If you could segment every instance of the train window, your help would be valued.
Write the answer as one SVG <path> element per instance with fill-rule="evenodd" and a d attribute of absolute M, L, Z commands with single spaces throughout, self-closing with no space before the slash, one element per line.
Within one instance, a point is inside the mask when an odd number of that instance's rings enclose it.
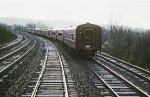
<path fill-rule="evenodd" d="M 62 33 L 58 33 L 58 36 L 62 36 Z"/>
<path fill-rule="evenodd" d="M 86 30 L 85 32 L 85 36 L 88 37 L 92 37 L 93 35 L 92 31 L 93 33 L 93 30 Z"/>
<path fill-rule="evenodd" d="M 94 30 L 90 29 L 89 30 L 85 30 L 84 35 L 85 33 L 84 38 L 84 44 L 86 48 L 87 48 L 91 47 L 89 48 L 93 47 L 93 34 Z"/>
<path fill-rule="evenodd" d="M 54 35 L 56 35 L 56 33 L 54 32 L 51 33 Z"/>
<path fill-rule="evenodd" d="M 72 34 L 72 40 L 75 40 L 75 34 Z"/>

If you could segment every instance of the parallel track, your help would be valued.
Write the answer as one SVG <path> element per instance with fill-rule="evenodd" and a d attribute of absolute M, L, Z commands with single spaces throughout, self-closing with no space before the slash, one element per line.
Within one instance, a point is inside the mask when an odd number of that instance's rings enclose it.
<path fill-rule="evenodd" d="M 104 66 L 106 66 L 116 72 L 121 75 L 128 80 L 133 84 L 142 90 L 146 92 L 150 95 L 150 75 L 149 71 L 147 71 L 139 67 L 135 66 L 131 64 L 121 60 L 113 57 L 105 53 L 100 53 L 102 54 L 97 53 L 97 56 L 96 54 L 95 58 L 100 61 L 104 64 L 107 64 Z"/>
<path fill-rule="evenodd" d="M 0 46 L 0 50 L 2 50 L 13 46 L 19 43 L 23 40 L 23 37 L 21 35 L 17 34 L 16 33 L 17 37 L 15 40 L 14 40 L 5 44 L 1 45 Z"/>
<path fill-rule="evenodd" d="M 20 60 L 25 56 L 27 55 L 29 51 L 31 51 L 34 47 L 36 43 L 36 41 L 33 41 L 32 43 L 31 39 L 29 42 L 28 40 L 26 44 L 23 45 L 25 46 L 22 46 L 22 47 L 18 49 L 13 52 L 11 52 L 11 53 L 6 55 L 0 59 L 0 78 L 2 78 L 6 73 L 7 75 L 7 73 L 15 64 L 16 63 Z"/>
<path fill-rule="evenodd" d="M 20 43 L 16 45 L 13 45 L 15 46 L 7 50 L 5 50 L 3 51 L 3 55 L 0 56 L 0 61 L 1 61 L 12 55 L 16 53 L 29 44 L 30 40 L 26 38 L 24 39 L 26 40 L 24 40 Z"/>
<path fill-rule="evenodd" d="M 23 70 L 25 66 L 25 64 L 21 64 L 25 62 L 24 61 L 28 56 L 30 52 L 32 53 L 31 51 L 33 50 L 36 44 L 36 40 L 34 40 L 34 39 L 30 37 L 31 38 L 27 37 L 30 39 L 26 39 L 22 45 L 24 47 L 19 46 L 22 47 L 18 49 L 20 50 L 17 50 L 13 53 L 5 57 L 1 60 L 0 61 L 0 88 L 1 86 L 0 91 L 1 92 L 0 95 L 2 97 L 5 95 L 14 84 L 17 79 L 21 75 L 20 72 L 23 72 L 19 70 Z"/>
<path fill-rule="evenodd" d="M 100 81 L 102 83 L 95 83 L 97 84 L 96 88 L 97 87 L 101 90 L 105 88 L 106 88 L 107 91 L 101 93 L 104 97 L 108 96 L 106 97 L 149 97 L 149 95 L 144 92 L 125 79 L 121 76 L 117 74 L 117 73 L 113 71 L 97 60 L 93 59 L 100 65 L 95 64 L 89 65 L 89 67 L 94 74 Z"/>
<path fill-rule="evenodd" d="M 126 72 L 130 72 L 134 74 L 140 78 L 146 80 L 149 84 L 150 82 L 150 72 L 139 67 L 133 65 L 122 60 L 116 58 L 104 53 L 100 53 L 102 54 L 97 54 L 97 56 L 102 58 L 116 65 L 117 66 L 118 66 L 126 70 L 128 71 Z"/>

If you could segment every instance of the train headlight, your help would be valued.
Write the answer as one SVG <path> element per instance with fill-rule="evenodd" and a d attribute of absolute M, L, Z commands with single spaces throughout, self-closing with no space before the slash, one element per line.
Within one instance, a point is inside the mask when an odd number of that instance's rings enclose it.
<path fill-rule="evenodd" d="M 87 48 L 91 48 L 91 46 L 89 45 L 84 46 Z"/>

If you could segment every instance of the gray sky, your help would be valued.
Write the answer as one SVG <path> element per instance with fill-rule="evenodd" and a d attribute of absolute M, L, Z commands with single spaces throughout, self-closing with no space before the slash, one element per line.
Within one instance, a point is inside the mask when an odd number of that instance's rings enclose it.
<path fill-rule="evenodd" d="M 99 24 L 110 24 L 110 23 L 115 21 L 117 24 L 122 25 L 134 27 L 150 28 L 150 12 L 148 11 L 150 8 L 150 0 L 0 0 L 0 17 L 16 17 L 31 18 L 35 19 L 54 20 L 63 20 L 79 22 L 89 22 Z"/>

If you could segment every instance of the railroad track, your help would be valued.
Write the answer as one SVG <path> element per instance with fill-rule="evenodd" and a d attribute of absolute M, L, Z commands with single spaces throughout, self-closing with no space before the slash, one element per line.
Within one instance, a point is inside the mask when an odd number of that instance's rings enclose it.
<path fill-rule="evenodd" d="M 8 69 L 10 68 L 21 59 L 23 58 L 21 57 L 24 57 L 32 48 L 33 50 L 33 48 L 35 45 L 36 41 L 34 41 L 34 46 L 33 43 L 30 41 L 32 40 L 28 41 L 25 45 L 14 52 L 10 54 L 6 55 L 6 57 L 3 57 L 0 62 L 0 77 L 2 77 L 2 75 L 3 75 L 10 70 Z"/>
<path fill-rule="evenodd" d="M 118 73 L 128 80 L 133 84 L 140 88 L 141 89 L 146 92 L 150 95 L 150 72 L 147 71 L 139 67 L 135 66 L 131 64 L 121 60 L 113 57 L 104 53 L 100 53 L 102 54 L 97 54 L 97 59 L 95 56 L 95 58 L 104 63 L 106 63 L 106 66 L 110 68 Z"/>
<path fill-rule="evenodd" d="M 12 47 L 13 46 L 21 42 L 23 39 L 22 35 L 16 34 L 17 36 L 18 37 L 14 40 L 5 44 L 1 45 L 0 46 L 0 50 L 1 50 Z"/>
<path fill-rule="evenodd" d="M 99 81 L 98 80 L 95 84 L 98 89 L 100 89 L 102 96 L 107 97 L 149 97 L 149 95 L 144 92 L 137 87 L 135 86 L 131 83 L 118 74 L 112 70 L 105 66 L 105 64 L 103 64 L 97 60 L 93 59 L 96 61 L 96 64 L 93 64 L 89 65 L 89 67 L 90 69 Z"/>
<path fill-rule="evenodd" d="M 15 45 L 13 45 L 13 47 L 7 49 L 3 49 L 1 50 L 0 61 L 1 61 L 6 58 L 12 55 L 23 48 L 29 43 L 29 39 L 28 38 L 24 38 L 21 42 Z"/>
<path fill-rule="evenodd" d="M 116 64 L 116 66 L 118 66 L 122 68 L 127 70 L 127 71 L 131 72 L 136 75 L 143 79 L 144 79 L 150 83 L 150 72 L 137 66 L 135 66 L 122 60 L 116 58 L 105 53 L 100 53 L 102 54 L 98 54 L 96 55 L 114 64 Z"/>
<path fill-rule="evenodd" d="M 74 82 L 71 75 L 70 74 L 69 70 L 67 65 L 65 65 L 65 61 L 61 56 L 56 48 L 53 44 L 48 42 L 47 44 L 46 42 L 46 55 L 44 60 L 41 66 L 42 66 L 41 71 L 36 73 L 34 77 L 29 84 L 28 88 L 26 93 L 21 96 L 23 97 L 57 97 L 78 97 L 78 95 L 74 86 Z"/>
<path fill-rule="evenodd" d="M 16 80 L 17 76 L 18 78 L 20 74 L 17 72 L 21 72 L 19 70 L 23 67 L 25 66 L 22 66 L 22 63 L 24 59 L 29 53 L 31 51 L 32 51 L 35 46 L 36 42 L 36 40 L 31 39 L 27 39 L 23 46 L 11 54 L 7 55 L 9 56 L 3 57 L 0 61 L 0 88 L 1 86 L 0 91 L 1 92 L 0 96 L 4 95 L 5 93 L 9 88 L 10 87 L 11 87 Z"/>
<path fill-rule="evenodd" d="M 40 63 L 41 59 L 45 58 L 44 57 L 44 47 L 43 49 L 44 45 L 44 42 L 41 41 L 32 35 L 30 35 L 27 33 L 22 33 L 23 36 L 27 36 L 27 37 L 32 39 L 32 43 L 34 43 L 34 40 L 36 40 L 36 43 L 33 49 L 29 51 L 30 52 L 21 59 L 21 60 L 16 63 L 17 64 L 13 66 L 16 68 L 12 68 L 9 72 L 8 75 L 10 76 L 6 78 L 5 79 L 6 85 L 3 87 L 7 87 L 7 84 L 11 83 L 11 86 L 6 90 L 8 91 L 4 92 L 3 96 L 0 96 L 1 97 L 21 97 L 21 96 L 23 93 L 25 88 L 32 77 L 33 74 L 34 76 L 35 71 L 38 67 Z M 35 44 L 31 44 L 33 45 Z M 11 75 L 10 73 L 11 71 Z M 1 85 L 0 87 L 2 87 Z"/>

